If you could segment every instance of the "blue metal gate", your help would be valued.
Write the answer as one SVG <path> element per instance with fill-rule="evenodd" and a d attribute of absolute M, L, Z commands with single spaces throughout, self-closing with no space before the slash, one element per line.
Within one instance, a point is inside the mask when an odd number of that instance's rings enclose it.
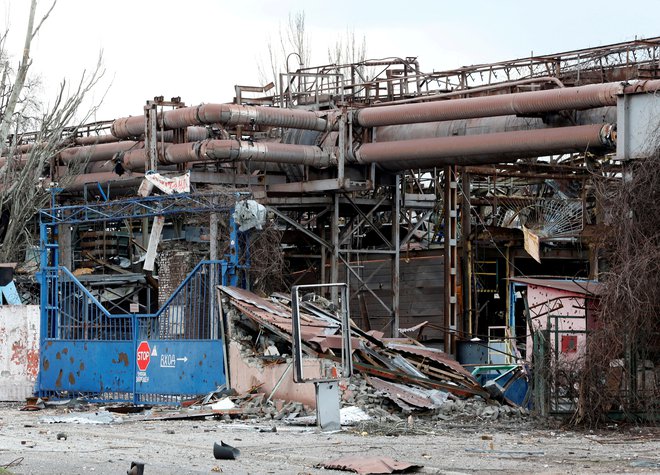
<path fill-rule="evenodd" d="M 40 368 L 37 388 L 40 396 L 61 397 L 85 396 L 90 401 L 119 401 L 137 403 L 171 403 L 180 401 L 181 397 L 208 393 L 225 383 L 225 369 L 222 318 L 214 290 L 217 285 L 236 285 L 238 264 L 235 258 L 237 251 L 233 249 L 228 261 L 201 261 L 191 272 L 156 313 L 112 313 L 67 269 L 58 265 L 56 235 L 57 225 L 66 221 L 61 210 L 54 209 L 42 212 L 41 311 L 41 345 Z M 238 240 L 233 226 L 232 245 L 237 246 Z M 153 215 L 163 214 L 163 206 L 154 209 Z"/>

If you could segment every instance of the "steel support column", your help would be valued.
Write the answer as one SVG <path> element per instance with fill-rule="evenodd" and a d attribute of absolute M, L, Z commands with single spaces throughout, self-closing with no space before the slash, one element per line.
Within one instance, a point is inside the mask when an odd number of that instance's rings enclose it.
<path fill-rule="evenodd" d="M 144 115 L 145 127 L 144 131 L 145 133 L 145 149 L 147 150 L 148 162 L 148 170 L 155 171 L 157 170 L 158 159 L 157 144 L 157 104 L 153 101 L 148 101 L 144 107 L 145 117 Z"/>
<path fill-rule="evenodd" d="M 461 206 L 461 256 L 462 276 L 463 314 L 462 329 L 467 331 L 468 336 L 472 335 L 472 275 L 471 239 L 470 241 L 471 227 L 471 206 L 470 202 L 471 184 L 471 179 L 470 174 L 465 172 L 465 167 L 461 167 L 461 194 L 460 198 Z"/>
<path fill-rule="evenodd" d="M 334 284 L 338 283 L 339 277 L 339 261 L 340 257 L 339 248 L 340 244 L 339 239 L 339 194 L 334 192 L 333 196 L 334 204 L 334 208 L 331 225 L 331 234 L 332 254 L 330 274 L 330 284 Z M 335 305 L 339 305 L 338 298 L 338 292 L 337 287 L 333 286 L 331 289 L 331 300 Z M 350 268 L 350 264 L 346 262 L 347 270 Z"/>
<path fill-rule="evenodd" d="M 391 276 L 392 300 L 392 317 L 393 321 L 392 330 L 392 337 L 399 337 L 400 319 L 400 260 L 400 223 L 401 201 L 401 174 L 396 174 L 393 197 L 392 214 L 392 245 L 394 252 L 392 255 Z"/>
<path fill-rule="evenodd" d="M 455 338 L 458 330 L 457 313 L 457 219 L 458 212 L 457 179 L 456 166 L 449 166 L 445 168 L 444 213 L 445 228 L 444 233 L 444 245 L 445 255 L 444 268 L 445 282 L 444 305 L 444 351 L 449 354 L 455 354 Z"/>

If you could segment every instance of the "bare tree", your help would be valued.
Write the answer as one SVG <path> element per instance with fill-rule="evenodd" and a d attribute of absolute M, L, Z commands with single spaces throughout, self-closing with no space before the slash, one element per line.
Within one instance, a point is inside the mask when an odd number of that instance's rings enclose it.
<path fill-rule="evenodd" d="M 265 83 L 272 81 L 276 86 L 274 94 L 280 94 L 284 92 L 295 93 L 297 88 L 305 89 L 305 85 L 295 80 L 284 86 L 285 91 L 281 91 L 279 79 L 282 72 L 293 72 L 310 66 L 311 56 L 310 39 L 306 29 L 305 16 L 304 11 L 289 13 L 288 20 L 284 26 L 280 25 L 277 37 L 277 41 L 269 40 L 267 47 L 268 56 L 266 63 L 261 62 L 258 66 L 260 80 Z M 368 82 L 367 76 L 370 72 L 361 64 L 366 58 L 366 38 L 357 39 L 354 29 L 347 29 L 344 36 L 340 36 L 332 46 L 328 47 L 328 57 L 330 64 L 342 65 L 359 63 L 353 67 L 336 68 L 336 72 L 355 82 Z"/>
<path fill-rule="evenodd" d="M 338 38 L 333 47 L 328 47 L 328 59 L 330 63 L 338 65 L 347 64 L 351 64 L 363 62 L 366 58 L 366 38 L 364 35 L 360 42 L 356 37 L 354 29 L 346 29 L 345 36 Z"/>
<path fill-rule="evenodd" d="M 272 39 L 268 41 L 267 48 L 268 54 L 267 65 L 259 64 L 258 67 L 260 79 L 264 84 L 271 81 L 276 85 L 275 94 L 279 94 L 279 74 L 282 72 L 295 71 L 309 65 L 311 57 L 310 39 L 305 28 L 305 14 L 303 10 L 295 13 L 289 13 L 287 23 L 283 27 L 280 23 L 278 34 L 277 43 L 273 43 Z"/>
<path fill-rule="evenodd" d="M 22 56 L 15 71 L 10 65 L 11 54 L 6 47 L 7 30 L 0 38 L 0 57 L 2 72 L 0 79 L 0 143 L 2 150 L 0 161 L 0 262 L 22 259 L 25 249 L 35 241 L 29 224 L 39 210 L 48 204 L 50 181 L 49 170 L 50 160 L 62 147 L 67 145 L 66 138 L 75 136 L 78 124 L 88 122 L 97 105 L 82 113 L 81 108 L 87 95 L 103 75 L 100 57 L 92 73 L 84 72 L 79 82 L 71 87 L 64 80 L 60 85 L 53 104 L 45 110 L 40 110 L 29 81 L 28 71 L 32 63 L 30 55 L 32 41 L 54 8 L 55 0 L 35 26 L 37 0 L 32 0 Z M 37 131 L 30 133 L 30 144 L 20 143 L 27 127 L 33 127 Z"/>

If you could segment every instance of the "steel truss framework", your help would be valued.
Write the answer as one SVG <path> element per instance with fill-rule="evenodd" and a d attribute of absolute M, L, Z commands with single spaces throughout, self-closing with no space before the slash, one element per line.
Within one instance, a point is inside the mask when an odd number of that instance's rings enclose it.
<path fill-rule="evenodd" d="M 127 401 L 135 403 L 172 403 L 180 394 L 202 394 L 225 382 L 226 362 L 223 355 L 223 327 L 220 321 L 220 311 L 213 292 L 216 285 L 240 285 L 239 272 L 247 267 L 240 262 L 239 244 L 241 240 L 233 218 L 229 218 L 230 248 L 225 260 L 218 260 L 212 253 L 212 260 L 200 262 L 154 314 L 150 310 L 129 312 L 113 304 L 108 310 L 67 268 L 59 265 L 58 229 L 64 224 L 106 222 L 180 214 L 211 213 L 211 221 L 217 228 L 217 213 L 230 211 L 237 200 L 250 194 L 235 192 L 154 196 L 71 206 L 56 206 L 40 211 L 41 269 L 38 275 L 41 286 L 41 369 L 38 384 L 39 394 L 56 397 L 63 391 L 72 394 L 80 394 L 97 401 Z M 152 383 L 134 356 L 149 341 L 155 350 L 156 345 L 166 354 L 187 354 L 182 360 L 187 363 L 188 357 L 204 359 L 206 363 L 183 368 L 181 375 L 187 374 L 193 382 L 182 385 L 173 372 L 160 374 Z M 60 352 L 65 352 L 81 367 L 69 368 L 66 361 L 60 363 Z M 84 360 L 96 358 L 97 364 L 85 372 Z M 116 352 L 126 365 L 111 364 L 110 360 Z M 68 383 L 62 381 L 62 371 L 70 371 Z M 173 356 L 168 361 L 174 366 L 177 360 Z M 189 371 L 201 373 L 192 378 Z M 55 380 L 59 366 L 60 376 Z"/>
<path fill-rule="evenodd" d="M 600 47 L 473 66 L 444 72 L 422 73 L 415 58 L 393 58 L 340 66 L 334 64 L 283 74 L 281 104 L 311 108 L 315 105 L 339 109 L 337 130 L 323 132 L 316 140 L 315 146 L 328 136 L 336 137 L 336 167 L 319 171 L 307 166 L 280 168 L 277 175 L 263 170 L 261 176 L 241 175 L 242 167 L 220 169 L 217 162 L 194 167 L 192 175 L 202 183 L 226 183 L 243 184 L 255 189 L 279 220 L 296 229 L 316 244 L 318 251 L 311 257 L 320 263 L 322 283 L 336 282 L 342 272 L 359 283 L 357 292 L 367 292 L 391 315 L 390 330 L 395 336 L 400 328 L 400 250 L 434 217 L 444 216 L 444 233 L 447 259 L 445 273 L 450 291 L 445 294 L 445 341 L 465 330 L 470 331 L 472 318 L 460 317 L 457 287 L 461 269 L 457 253 L 462 252 L 464 262 L 470 260 L 469 241 L 460 249 L 459 221 L 463 237 L 471 226 L 472 213 L 466 206 L 470 204 L 479 205 L 481 210 L 498 208 L 498 184 L 493 184 L 493 193 L 486 196 L 472 194 L 473 177 L 493 175 L 496 182 L 506 176 L 518 180 L 520 190 L 541 180 L 574 180 L 584 185 L 591 171 L 585 166 L 586 156 L 576 162 L 555 160 L 549 165 L 531 164 L 445 170 L 446 182 L 425 191 L 419 186 L 410 194 L 407 181 L 419 182 L 426 171 L 382 172 L 373 164 L 348 166 L 345 157 L 355 143 L 369 143 L 373 132 L 355 127 L 347 110 L 352 104 L 421 101 L 482 94 L 503 86 L 512 92 L 544 87 L 548 80 L 574 85 L 636 77 L 656 77 L 658 72 L 660 37 Z M 55 231 L 55 224 L 76 223 L 193 212 L 198 209 L 215 210 L 214 195 L 201 193 L 184 199 L 161 197 L 57 208 L 42 215 Z M 374 292 L 374 284 L 356 269 L 353 257 L 379 255 L 391 264 L 391 301 Z M 222 124 L 222 132 L 240 140 L 251 135 L 250 127 Z M 360 236 L 368 231 L 377 237 L 378 245 L 362 246 Z M 472 293 L 468 279 L 464 294 L 469 299 Z M 392 228 L 389 233 L 380 228 L 385 222 Z M 445 203 L 443 215 L 438 204 Z M 107 128 L 107 124 L 99 124 L 99 130 Z M 473 308 L 468 300 L 464 307 Z"/>

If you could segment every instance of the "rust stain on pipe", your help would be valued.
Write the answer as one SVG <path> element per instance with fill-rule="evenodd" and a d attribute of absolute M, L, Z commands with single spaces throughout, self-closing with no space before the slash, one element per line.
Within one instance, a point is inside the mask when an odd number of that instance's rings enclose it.
<path fill-rule="evenodd" d="M 234 140 L 210 140 L 202 143 L 201 152 L 204 156 L 221 160 L 250 160 L 267 162 L 306 165 L 321 168 L 336 164 L 336 157 L 333 149 L 322 149 L 317 146 L 285 144 L 274 142 L 263 142 L 257 143 L 241 142 Z"/>
<path fill-rule="evenodd" d="M 545 119 L 534 117 L 500 116 L 435 122 L 395 125 L 378 127 L 374 128 L 374 142 L 384 142 L 439 137 L 474 135 L 525 130 L 544 129 L 554 127 L 611 123 L 616 122 L 616 107 L 607 107 L 575 112 L 569 119 L 557 114 Z"/>
<path fill-rule="evenodd" d="M 611 124 L 598 124 L 541 130 L 506 132 L 480 135 L 433 138 L 364 144 L 357 151 L 354 157 L 358 163 L 368 164 L 375 163 L 385 170 L 395 171 L 413 168 L 427 168 L 446 165 L 473 165 L 510 162 L 522 158 L 552 154 L 584 151 L 588 148 L 612 149 L 615 145 L 616 134 Z"/>
<path fill-rule="evenodd" d="M 171 164 L 206 161 L 231 161 L 236 160 L 305 165 L 321 168 L 336 164 L 336 155 L 334 149 L 322 149 L 315 146 L 284 144 L 273 142 L 246 142 L 233 139 L 226 140 L 207 140 L 199 142 L 166 145 L 163 156 L 159 156 L 159 163 L 164 164 Z M 146 150 L 142 148 L 128 151 L 117 158 L 123 169 L 130 170 L 143 170 L 148 159 Z"/>
<path fill-rule="evenodd" d="M 120 142 L 110 143 L 68 148 L 61 151 L 58 155 L 62 162 L 66 164 L 72 161 L 76 161 L 89 160 L 90 162 L 99 161 L 103 161 L 112 159 L 114 155 L 120 152 L 125 152 L 132 149 L 144 147 L 144 142 L 128 141 L 122 141 Z"/>
<path fill-rule="evenodd" d="M 159 114 L 158 121 L 163 124 L 166 129 L 174 129 L 189 126 L 219 123 L 225 125 L 262 125 L 278 127 L 324 131 L 331 127 L 330 122 L 320 114 L 312 111 L 258 106 L 247 106 L 231 104 L 205 104 L 200 106 L 182 108 L 164 112 Z M 117 119 L 113 123 L 111 129 L 114 136 L 122 138 L 127 138 L 141 135 L 144 131 L 144 116 L 134 116 Z"/>
<path fill-rule="evenodd" d="M 98 183 L 105 184 L 109 182 L 118 183 L 126 185 L 138 185 L 142 180 L 144 175 L 141 173 L 136 173 L 119 176 L 111 172 L 104 172 L 100 173 L 91 173 L 74 176 L 70 182 L 64 185 L 66 190 L 73 191 L 82 190 L 86 184 L 93 184 Z"/>
<path fill-rule="evenodd" d="M 372 127 L 388 125 L 405 124 L 508 115 L 526 115 L 559 110 L 584 109 L 616 105 L 616 99 L 618 95 L 626 93 L 654 92 L 660 90 L 660 80 L 648 80 L 629 85 L 618 83 L 599 84 L 539 91 L 526 92 L 413 104 L 386 106 L 362 109 L 356 112 L 354 121 L 364 127 Z"/>

